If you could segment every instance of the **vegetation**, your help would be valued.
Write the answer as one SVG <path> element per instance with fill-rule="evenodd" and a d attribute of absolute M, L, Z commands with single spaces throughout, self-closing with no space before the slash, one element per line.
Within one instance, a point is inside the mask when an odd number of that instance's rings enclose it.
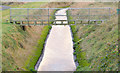
<path fill-rule="evenodd" d="M 90 63 L 88 63 L 88 61 L 86 59 L 86 52 L 81 49 L 80 43 L 82 40 L 81 38 L 80 40 L 77 34 L 77 30 L 75 25 L 72 25 L 71 28 L 73 35 L 74 40 L 73 38 L 75 53 L 74 51 L 74 55 L 76 55 L 77 59 L 74 61 L 78 61 L 79 65 L 77 68 L 77 70 L 80 69 L 80 71 L 84 71 L 85 68 L 87 72 L 87 69 L 89 71 L 88 65 L 89 67 Z M 79 41 L 79 42 L 78 43 L 78 41 Z"/>
<path fill-rule="evenodd" d="M 0 43 L 2 42 L 2 25 L 1 27 L 2 20 L 2 16 L 0 16 Z M 2 56 L 0 55 L 0 72 L 3 70 L 1 69 L 2 67 Z M 2 53 L 2 45 L 0 44 L 0 54 L 3 54 Z M 0 10 L 0 15 L 2 15 L 2 12 Z"/>
<path fill-rule="evenodd" d="M 66 14 L 67 12 L 67 17 L 69 21 L 69 24 L 75 24 L 74 20 L 73 22 L 73 17 L 71 16 L 69 12 L 71 12 L 67 10 Z"/>
<path fill-rule="evenodd" d="M 73 38 L 75 52 L 74 53 L 77 57 L 76 61 L 78 61 L 79 65 L 77 68 L 77 71 L 114 71 L 118 70 L 118 27 L 117 15 L 115 13 L 111 18 L 110 20 L 105 22 L 100 25 L 88 25 L 84 26 L 80 24 L 76 25 L 78 26 L 72 25 L 71 27 L 71 31 L 72 29 L 74 40 Z M 9 9 L 2 11 L 2 25 L 1 23 L 3 31 L 2 32 L 2 56 L 3 57 L 2 61 L 2 66 L 3 71 L 7 70 L 16 71 L 20 71 L 20 70 L 24 71 L 26 70 L 31 71 L 29 70 L 34 71 L 34 66 L 39 58 L 45 43 L 46 38 L 48 33 L 51 28 L 50 26 L 40 26 L 38 30 L 37 29 L 38 25 L 37 27 L 33 26 L 28 26 L 24 27 L 27 29 L 26 31 L 22 30 L 20 26 L 18 25 L 14 25 L 7 22 L 6 23 L 6 19 L 9 19 Z M 20 8 L 37 8 L 42 7 L 42 5 L 46 6 L 47 4 L 48 3 L 30 2 L 29 3 L 19 4 L 16 7 L 16 4 L 7 5 L 15 8 L 19 7 Z M 117 6 L 117 3 L 109 3 L 105 2 L 107 3 L 94 3 L 90 4 L 87 6 L 85 7 L 113 7 L 115 10 Z M 57 11 L 56 10 L 52 12 L 54 13 L 53 14 Z M 51 17 L 52 20 L 55 17 Z M 72 19 L 72 17 L 68 17 L 71 19 Z M 71 24 L 73 23 L 75 22 L 71 22 Z"/>
<path fill-rule="evenodd" d="M 29 58 L 26 62 L 26 67 L 28 70 L 32 70 L 35 71 L 34 68 L 34 67 L 37 62 L 39 58 L 42 53 L 42 51 L 44 47 L 45 42 L 48 34 L 49 34 L 49 30 L 51 29 L 51 26 L 45 26 L 42 31 L 40 37 L 40 39 L 38 41 L 38 45 L 35 47 L 38 48 L 34 51 L 35 53 L 33 57 L 33 55 L 29 57 Z"/>
<path fill-rule="evenodd" d="M 2 53 L 3 51 L 2 58 L 3 56 L 2 62 L 3 60 L 2 66 L 3 64 L 2 70 L 5 71 L 11 70 L 15 71 L 24 70 L 22 71 L 26 70 L 30 70 L 28 71 L 33 70 L 34 72 L 34 67 L 36 63 L 40 56 L 41 52 L 42 51 L 45 40 L 50 29 L 50 26 L 34 26 L 28 27 L 30 26 L 25 26 L 26 30 L 27 31 L 25 31 L 20 28 L 22 27 L 18 25 L 14 25 L 8 22 L 6 22 L 6 19 L 9 19 L 9 9 L 5 10 L 3 10 L 2 13 L 3 13 L 2 16 L 3 16 L 2 21 L 2 30 L 3 28 L 2 34 L 2 38 L 3 36 L 2 41 L 3 39 L 2 44 Z M 19 4 L 17 6 L 14 4 L 8 5 L 10 6 L 16 8 L 14 7 L 25 8 L 29 8 L 27 7 L 31 8 L 42 7 L 42 5 L 48 4 L 47 3 L 31 2 L 29 2 L 31 3 Z M 40 32 L 36 31 L 35 29 L 40 29 L 38 30 L 42 32 Z M 39 39 L 39 40 L 37 43 L 36 41 Z M 36 36 L 31 36 L 34 35 Z"/>
<path fill-rule="evenodd" d="M 8 8 L 7 10 L 3 10 L 2 13 L 3 13 L 2 16 L 2 24 L 1 23 L 0 25 L 2 25 L 2 29 L 3 29 L 2 34 L 2 38 L 3 36 L 2 41 L 3 39 L 2 44 L 2 58 L 3 56 L 2 63 L 3 67 L 2 68 L 3 71 L 35 71 L 34 68 L 35 65 L 40 56 L 41 53 L 44 46 L 47 35 L 48 34 L 50 29 L 51 29 L 51 26 L 42 26 L 44 25 L 38 26 L 25 26 L 25 31 L 20 28 L 23 26 L 16 25 L 9 23 L 9 20 L 7 23 L 6 19 L 10 20 L 9 19 L 9 15 L 10 13 Z M 5 5 L 15 8 L 43 8 L 43 7 L 45 8 L 49 6 L 49 3 L 52 7 L 56 8 L 56 4 L 58 2 L 56 2 L 54 6 L 54 3 L 50 3 L 44 2 L 46 3 L 36 2 L 20 3 L 18 3 L 18 5 L 16 1 L 16 3 L 13 3 L 9 5 L 5 4 Z M 62 4 L 62 6 L 66 6 L 67 4 L 65 5 L 63 4 L 61 2 L 59 6 L 58 4 L 57 7 L 62 7 L 60 6 Z M 53 13 L 55 13 L 56 9 L 54 12 L 50 12 Z M 17 6 L 15 5 L 17 4 Z M 51 19 L 53 19 L 52 17 Z"/>
<path fill-rule="evenodd" d="M 118 69 L 119 64 L 118 63 L 118 24 L 117 17 L 116 13 L 112 15 L 111 19 L 109 19 L 109 20 L 105 22 L 100 25 L 83 25 L 79 24 L 76 26 L 71 26 L 71 27 L 73 34 L 74 40 L 73 40 L 75 44 L 74 46 L 75 50 L 75 53 L 74 53 L 77 57 L 77 59 L 75 59 L 79 62 L 79 66 L 77 67 L 77 71 L 117 71 Z M 118 4 L 116 3 L 109 3 L 111 4 L 103 3 L 93 3 L 92 6 L 105 6 L 112 7 L 116 9 L 115 6 Z"/>
<path fill-rule="evenodd" d="M 53 24 L 55 18 L 54 14 L 55 16 L 55 12 L 56 12 L 60 9 L 57 9 L 53 10 L 54 11 L 50 14 L 53 16 L 50 16 L 50 20 L 53 20 L 49 22 L 51 23 L 49 24 Z"/>

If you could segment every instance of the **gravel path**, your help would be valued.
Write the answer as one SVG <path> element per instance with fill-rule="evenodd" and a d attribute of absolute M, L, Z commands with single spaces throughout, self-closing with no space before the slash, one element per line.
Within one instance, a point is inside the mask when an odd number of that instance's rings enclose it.
<path fill-rule="evenodd" d="M 53 25 L 48 38 L 46 42 L 45 48 L 44 48 L 45 50 L 43 58 L 38 69 L 38 71 L 75 71 L 76 69 L 76 68 L 73 55 L 73 46 L 72 37 L 70 29 L 70 26 L 68 25 Z M 66 10 L 68 9 L 63 9 L 58 11 L 57 10 L 56 15 L 66 15 Z M 65 16 L 56 16 L 56 17 L 55 21 L 56 20 L 62 19 L 67 20 L 67 17 Z"/>

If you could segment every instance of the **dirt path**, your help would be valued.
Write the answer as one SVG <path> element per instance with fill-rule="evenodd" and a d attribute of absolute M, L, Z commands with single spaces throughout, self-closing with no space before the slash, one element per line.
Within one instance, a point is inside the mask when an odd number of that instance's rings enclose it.
<path fill-rule="evenodd" d="M 45 49 L 44 56 L 42 60 L 38 69 L 38 71 L 75 71 L 76 69 L 76 68 L 73 56 L 73 46 L 72 37 L 70 29 L 70 26 L 69 25 L 63 26 L 65 25 L 53 25 L 48 38 L 46 42 L 47 42 L 44 49 Z M 66 10 L 68 9 L 63 9 L 58 11 L 57 10 L 56 15 L 66 15 Z M 55 21 L 56 20 L 62 19 L 67 20 L 67 17 L 65 16 L 56 16 L 56 17 Z"/>

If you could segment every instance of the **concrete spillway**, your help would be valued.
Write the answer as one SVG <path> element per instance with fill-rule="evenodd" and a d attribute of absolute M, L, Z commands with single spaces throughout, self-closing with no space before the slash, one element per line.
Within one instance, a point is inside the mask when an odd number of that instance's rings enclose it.
<path fill-rule="evenodd" d="M 74 63 L 73 51 L 74 53 L 73 48 L 72 36 L 71 32 L 70 27 L 69 25 L 53 25 L 47 40 L 46 43 L 44 50 L 45 50 L 44 53 L 44 54 L 43 58 L 38 69 L 38 71 L 74 71 L 76 70 L 75 61 Z M 59 10 L 54 14 L 59 15 L 66 15 L 66 13 L 67 9 L 62 9 L 60 10 Z M 54 20 L 59 20 L 64 19 L 62 20 L 67 20 L 67 16 L 56 16 L 56 19 Z"/>

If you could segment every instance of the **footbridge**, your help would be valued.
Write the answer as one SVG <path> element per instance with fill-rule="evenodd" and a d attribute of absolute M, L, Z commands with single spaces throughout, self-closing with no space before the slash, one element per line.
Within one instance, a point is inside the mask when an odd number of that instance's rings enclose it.
<path fill-rule="evenodd" d="M 64 8 L 10 8 L 10 23 L 22 25 L 60 25 L 58 24 L 63 25 L 70 25 L 83 24 L 87 23 L 88 24 L 99 24 L 110 19 L 113 14 L 113 9 L 108 7 L 109 8 L 67 8 L 67 19 L 60 19 L 60 17 L 66 17 L 66 15 L 62 14 L 56 15 L 55 12 L 61 9 L 66 9 Z M 57 20 L 57 17 L 59 17 L 59 20 Z"/>

